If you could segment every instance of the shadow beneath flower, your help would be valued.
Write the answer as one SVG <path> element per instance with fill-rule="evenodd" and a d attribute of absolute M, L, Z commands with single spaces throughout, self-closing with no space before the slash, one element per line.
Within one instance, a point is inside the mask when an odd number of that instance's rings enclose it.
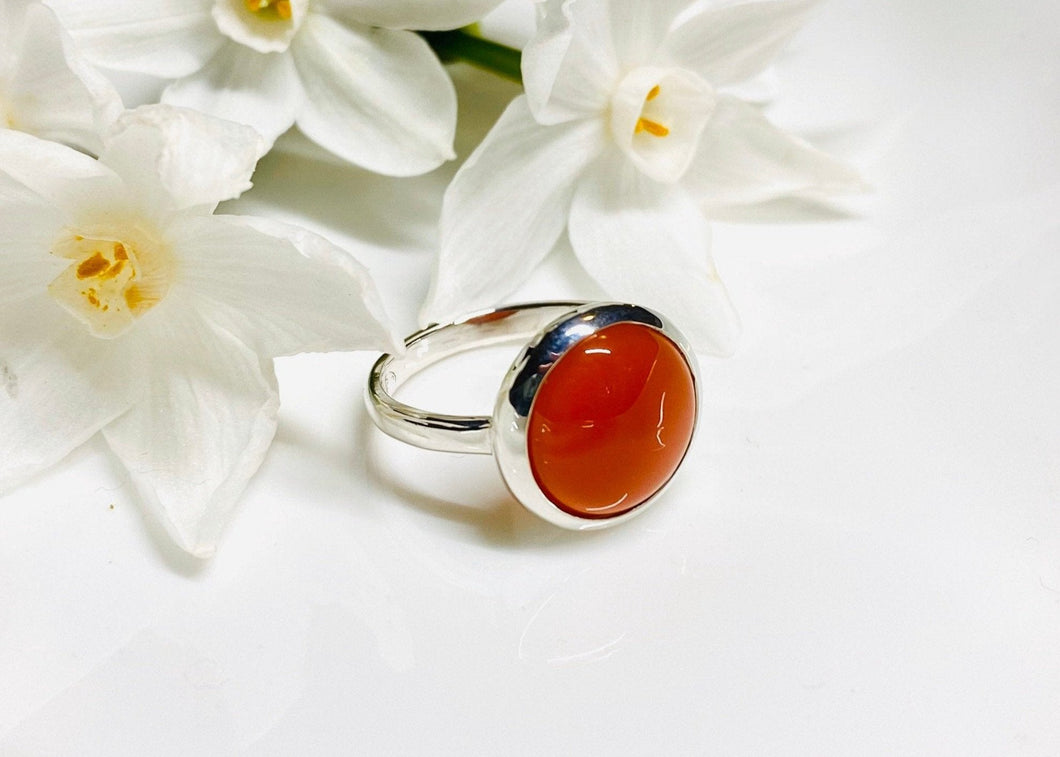
<path fill-rule="evenodd" d="M 153 517 L 145 513 L 144 520 L 147 533 L 167 568 L 180 576 L 191 579 L 200 577 L 208 571 L 212 560 L 198 558 L 184 551 L 175 545 L 163 526 Z"/>
<path fill-rule="evenodd" d="M 309 219 L 340 234 L 394 250 L 433 250 L 437 244 L 437 227 L 444 191 L 464 158 L 478 145 L 511 100 L 522 91 L 518 86 L 464 65 L 449 67 L 458 91 L 458 127 L 454 148 L 460 157 L 423 176 L 405 177 L 382 176 L 347 163 L 310 141 L 294 127 L 279 139 L 273 149 L 258 163 L 253 188 L 240 198 L 224 204 L 220 212 Z"/>
<path fill-rule="evenodd" d="M 449 177 L 444 168 L 427 175 L 413 178 L 397 178 L 381 176 L 341 162 L 299 135 L 293 134 L 260 161 L 254 176 L 254 188 L 237 200 L 226 203 L 221 212 L 305 219 L 310 219 L 320 225 L 359 240 L 397 250 L 410 248 L 420 249 L 433 243 L 441 207 L 441 197 Z"/>
<path fill-rule="evenodd" d="M 519 85 L 485 72 L 466 64 L 453 64 L 448 67 L 458 94 L 458 126 L 454 147 L 460 163 L 478 146 L 511 101 L 523 91 Z"/>

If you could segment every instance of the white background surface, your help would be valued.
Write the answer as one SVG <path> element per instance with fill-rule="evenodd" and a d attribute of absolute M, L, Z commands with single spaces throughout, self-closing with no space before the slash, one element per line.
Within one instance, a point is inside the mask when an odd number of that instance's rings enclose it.
<path fill-rule="evenodd" d="M 0 502 L 0 755 L 429 754 L 1060 755 L 1060 6 L 1053 1 L 832 0 L 779 62 L 774 120 L 855 162 L 876 191 L 830 217 L 807 205 L 780 203 L 717 224 L 714 254 L 747 326 L 743 347 L 730 361 L 704 360 L 705 410 L 697 443 L 667 499 L 624 528 L 586 536 L 559 532 L 511 502 L 490 460 L 409 449 L 371 429 L 361 405 L 362 382 L 374 355 L 302 356 L 279 364 L 283 405 L 277 442 L 251 486 L 216 558 L 204 565 L 182 555 L 140 514 L 125 476 L 97 441 Z M 225 210 L 297 220 L 344 244 L 373 269 L 395 317 L 408 328 L 426 288 L 441 194 L 454 166 L 420 179 L 398 181 L 276 153 L 260 166 L 254 190 Z M 460 68 L 461 155 L 466 155 L 517 88 Z M 503 366 L 483 357 L 421 389 L 422 397 L 461 396 L 488 406 Z M 513 299 L 596 294 L 562 248 Z"/>

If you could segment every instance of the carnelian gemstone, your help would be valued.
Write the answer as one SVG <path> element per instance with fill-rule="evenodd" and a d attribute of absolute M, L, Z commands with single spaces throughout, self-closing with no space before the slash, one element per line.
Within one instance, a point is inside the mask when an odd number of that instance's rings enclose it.
<path fill-rule="evenodd" d="M 620 322 L 603 328 L 574 345 L 551 367 L 537 391 L 528 419 L 528 453 L 531 469 L 540 490 L 560 509 L 583 518 L 611 518 L 637 507 L 663 487 L 678 468 L 691 441 L 696 413 L 694 377 L 680 348 L 658 330 L 638 323 Z"/>

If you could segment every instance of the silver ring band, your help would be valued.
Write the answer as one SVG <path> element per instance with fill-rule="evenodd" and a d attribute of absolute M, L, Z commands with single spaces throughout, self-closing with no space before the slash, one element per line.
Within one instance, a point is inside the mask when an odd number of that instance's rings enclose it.
<path fill-rule="evenodd" d="M 492 454 L 491 417 L 438 414 L 410 406 L 392 396 L 407 380 L 436 363 L 463 352 L 511 343 L 524 343 L 557 318 L 585 304 L 581 302 L 547 302 L 518 305 L 473 313 L 449 324 L 433 325 L 409 336 L 405 341 L 406 352 L 401 355 L 384 354 L 374 365 L 370 374 L 367 393 L 367 406 L 375 424 L 392 437 L 425 449 L 461 453 Z"/>

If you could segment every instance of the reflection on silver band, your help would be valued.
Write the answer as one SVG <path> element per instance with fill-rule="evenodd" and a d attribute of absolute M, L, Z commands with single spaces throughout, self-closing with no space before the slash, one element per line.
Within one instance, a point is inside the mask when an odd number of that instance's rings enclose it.
<path fill-rule="evenodd" d="M 383 355 L 374 365 L 369 378 L 367 393 L 367 405 L 374 422 L 388 434 L 402 441 L 428 449 L 443 451 L 485 454 L 491 454 L 491 417 L 438 414 L 410 406 L 395 399 L 394 394 L 408 379 L 440 361 L 463 352 L 511 343 L 524 343 L 556 319 L 584 305 L 580 302 L 547 302 L 493 309 L 471 314 L 454 323 L 431 326 L 406 338 L 406 352 L 401 355 Z"/>

